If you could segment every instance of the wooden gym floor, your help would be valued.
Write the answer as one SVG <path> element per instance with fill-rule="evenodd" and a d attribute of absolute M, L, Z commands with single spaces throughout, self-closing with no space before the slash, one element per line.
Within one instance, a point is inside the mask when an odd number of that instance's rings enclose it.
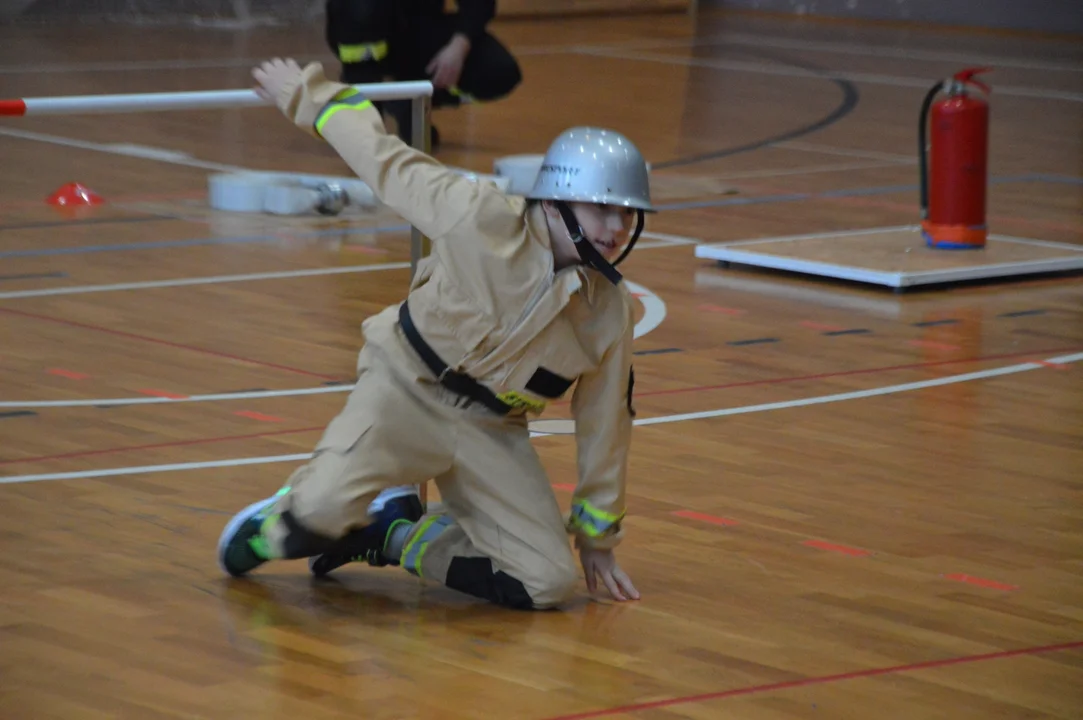
<path fill-rule="evenodd" d="M 112 718 L 564 718 L 951 718 L 1078 718 L 1083 716 L 1083 288 L 1078 276 L 1029 279 L 907 294 L 715 265 L 695 258 L 691 239 L 716 242 L 907 224 L 916 221 L 915 127 L 921 96 L 934 81 L 970 65 L 993 65 L 990 227 L 995 233 L 1083 245 L 1083 47 L 1062 39 L 704 14 L 694 23 L 682 16 L 501 23 L 495 29 L 520 56 L 527 80 L 506 102 L 435 114 L 448 164 L 488 172 L 498 156 L 540 152 L 568 124 L 606 124 L 629 132 L 654 164 L 654 195 L 664 209 L 625 268 L 643 294 L 628 538 L 617 555 L 644 595 L 638 604 L 617 605 L 581 596 L 562 613 L 517 615 L 417 581 L 398 570 L 353 569 L 326 583 L 311 583 L 303 563 L 274 565 L 239 583 L 223 579 L 214 561 L 215 541 L 230 514 L 278 487 L 341 406 L 359 348 L 361 319 L 403 296 L 409 235 L 384 213 L 289 221 L 208 212 L 206 174 L 231 167 L 346 174 L 341 162 L 268 109 L 15 119 L 0 123 L 0 509 L 0 717 L 9 720 Z M 272 55 L 327 58 L 320 26 L 229 31 L 112 27 L 0 29 L 0 97 L 247 87 L 251 62 Z M 574 478 L 574 441 L 560 434 L 535 440 L 563 503 Z M 82 213 L 61 214 L 43 198 L 72 180 L 83 183 L 109 202 Z"/>

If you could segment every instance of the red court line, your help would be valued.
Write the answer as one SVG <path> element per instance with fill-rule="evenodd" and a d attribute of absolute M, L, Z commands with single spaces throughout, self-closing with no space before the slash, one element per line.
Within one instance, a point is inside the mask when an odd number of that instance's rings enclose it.
<path fill-rule="evenodd" d="M 672 513 L 675 516 L 687 519 L 696 520 L 713 524 L 725 526 L 730 526 L 739 525 L 738 521 L 727 518 L 709 515 L 688 510 L 679 510 Z"/>
<path fill-rule="evenodd" d="M 918 363 L 914 364 L 829 373 L 805 376 L 774 378 L 762 380 L 720 385 L 637 393 L 637 397 L 750 386 L 779 384 L 783 383 L 831 378 L 844 376 L 946 365 L 1047 354 L 1061 354 L 1079 351 L 1081 347 L 1050 349 L 999 355 Z M 309 432 L 325 429 L 321 426 L 293 431 L 287 431 L 220 438 L 210 438 L 189 440 L 151 445 L 109 448 L 92 451 L 14 460 L 0 461 L 0 465 L 21 462 L 34 462 L 145 449 L 188 446 L 208 443 L 215 443 L 233 439 L 249 439 L 296 432 Z M 562 401 L 553 405 L 566 404 L 570 401 Z"/>
<path fill-rule="evenodd" d="M 156 344 L 242 362 L 253 365 L 271 368 L 312 377 L 331 380 L 340 379 L 334 376 L 316 373 L 294 367 L 261 361 L 221 352 L 147 336 L 140 335 L 91 324 L 68 320 L 40 314 L 4 308 L 0 308 L 1 313 L 95 331 Z"/>
<path fill-rule="evenodd" d="M 90 375 L 60 368 L 52 368 L 46 371 L 47 373 L 69 379 L 78 380 L 87 379 Z"/>
<path fill-rule="evenodd" d="M 1010 591 L 1019 590 L 1018 586 L 1016 586 L 960 573 L 943 575 L 945 579 L 971 584 L 983 588 Z"/>
<path fill-rule="evenodd" d="M 955 351 L 963 349 L 959 346 L 931 341 L 919 340 L 910 340 L 908 344 L 917 347 L 936 349 L 948 351 Z"/>
<path fill-rule="evenodd" d="M 821 685 L 850 680 L 909 672 L 1023 656 L 1027 656 L 1083 648 L 1083 641 L 1062 644 L 1033 647 L 975 655 L 966 656 L 850 672 L 740 688 L 724 691 L 679 697 L 656 701 L 546 718 L 543 720 L 584 720 L 687 704 L 752 695 L 809 686 Z"/>
<path fill-rule="evenodd" d="M 804 327 L 812 329 L 834 332 L 840 331 L 844 329 L 843 327 L 835 325 L 824 324 L 811 321 L 803 321 L 798 324 Z"/>
<path fill-rule="evenodd" d="M 4 460 L 0 460 L 0 465 L 42 462 L 47 461 L 95 456 L 120 452 L 182 447 L 195 445 L 264 438 L 277 436 L 310 432 L 322 431 L 324 426 L 313 427 L 229 436 L 193 439 L 124 447 L 115 447 L 95 450 L 74 452 L 44 456 Z"/>
<path fill-rule="evenodd" d="M 1052 354 L 1060 354 L 1077 352 L 1083 348 L 1075 347 L 1040 350 L 945 360 L 921 362 L 901 365 L 878 367 L 801 376 L 793 376 L 705 386 L 641 392 L 634 393 L 636 398 L 652 396 L 756 386 L 826 379 L 883 372 L 928 368 L 933 367 Z"/>
<path fill-rule="evenodd" d="M 745 314 L 745 310 L 740 309 L 723 307 L 709 304 L 703 304 L 698 306 L 698 309 L 705 311 L 719 313 L 733 316 L 737 316 Z"/>
<path fill-rule="evenodd" d="M 870 551 L 858 548 L 840 545 L 818 540 L 806 540 L 800 544 L 809 547 L 856 557 L 868 556 L 872 554 Z"/>
<path fill-rule="evenodd" d="M 233 414 L 241 417 L 266 422 L 283 422 L 284 420 L 276 416 L 269 415 L 252 411 L 238 411 Z"/>

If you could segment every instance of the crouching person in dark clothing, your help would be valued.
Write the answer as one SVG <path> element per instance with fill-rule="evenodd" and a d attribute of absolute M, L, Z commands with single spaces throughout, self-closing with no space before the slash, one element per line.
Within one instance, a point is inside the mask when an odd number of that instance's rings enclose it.
<path fill-rule="evenodd" d="M 496 13 L 496 0 L 457 0 L 457 13 L 445 13 L 443 0 L 326 0 L 326 41 L 342 64 L 341 81 L 352 85 L 396 81 L 431 80 L 435 90 L 432 101 L 433 108 L 456 107 L 464 103 L 493 101 L 509 95 L 522 80 L 519 65 L 506 47 L 485 29 Z M 410 143 L 412 127 L 409 99 L 379 103 L 381 112 L 395 118 L 400 138 Z M 439 135 L 433 127 L 431 140 L 434 149 L 439 145 Z"/>

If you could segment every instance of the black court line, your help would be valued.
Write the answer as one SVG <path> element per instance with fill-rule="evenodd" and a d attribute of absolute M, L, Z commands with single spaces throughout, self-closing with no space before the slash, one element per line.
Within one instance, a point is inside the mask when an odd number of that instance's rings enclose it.
<path fill-rule="evenodd" d="M 683 350 L 679 348 L 662 348 L 664 349 L 647 350 L 637 351 L 632 354 L 636 355 L 651 355 L 683 352 Z"/>
<path fill-rule="evenodd" d="M 837 336 L 848 335 L 865 334 L 872 333 L 870 329 L 857 328 L 855 329 L 851 329 L 835 331 L 829 331 L 822 334 L 827 336 Z"/>
<path fill-rule="evenodd" d="M 998 315 L 998 317 L 1011 318 L 1044 314 L 1047 311 L 1043 309 L 1036 309 L 1034 310 L 1028 310 L 1005 313 Z"/>
<path fill-rule="evenodd" d="M 765 343 L 772 343 L 779 342 L 779 338 L 758 338 L 754 339 L 735 341 L 730 341 L 726 344 L 734 346 L 741 346 Z"/>
<path fill-rule="evenodd" d="M 928 327 L 958 324 L 960 321 L 956 319 L 945 319 L 941 320 L 929 321 L 913 323 L 913 326 L 918 327 Z"/>
<path fill-rule="evenodd" d="M 841 91 L 843 96 L 838 106 L 830 113 L 817 121 L 765 139 L 730 148 L 651 164 L 651 169 L 661 169 L 684 166 L 731 156 L 764 148 L 774 144 L 800 138 L 831 126 L 851 113 L 857 106 L 860 100 L 860 94 L 855 84 L 848 80 L 832 76 L 830 72 L 812 64 L 790 60 L 776 54 L 763 52 L 762 50 L 751 51 L 746 48 L 746 52 L 822 75 L 824 79 L 829 80 Z"/>
<path fill-rule="evenodd" d="M 69 274 L 61 272 L 55 272 L 51 273 L 40 273 L 28 274 L 6 275 L 0 276 L 0 282 L 5 281 L 23 280 L 36 279 L 67 278 Z"/>
<path fill-rule="evenodd" d="M 20 411 L 4 412 L 0 413 L 0 419 L 8 419 L 12 418 L 21 417 L 35 416 L 38 414 L 32 411 L 26 410 Z"/>

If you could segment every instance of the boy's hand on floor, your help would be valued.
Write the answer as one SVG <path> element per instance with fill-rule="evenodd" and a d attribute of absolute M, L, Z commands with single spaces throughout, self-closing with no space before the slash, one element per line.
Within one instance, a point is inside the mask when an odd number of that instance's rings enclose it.
<path fill-rule="evenodd" d="M 629 577 L 617 564 L 613 550 L 605 550 L 581 548 L 579 552 L 582 565 L 585 573 L 588 590 L 593 594 L 597 589 L 597 576 L 600 578 L 612 597 L 617 601 L 636 600 L 640 599 L 640 595 L 633 585 Z"/>

